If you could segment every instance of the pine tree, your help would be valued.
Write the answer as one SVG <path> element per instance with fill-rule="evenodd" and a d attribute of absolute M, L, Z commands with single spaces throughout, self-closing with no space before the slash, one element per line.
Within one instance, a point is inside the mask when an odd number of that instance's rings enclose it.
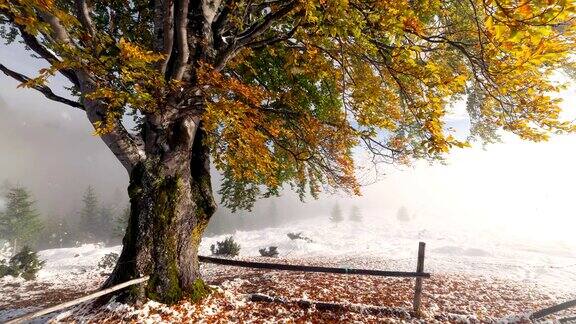
<path fill-rule="evenodd" d="M 40 249 L 49 249 L 54 248 L 61 247 L 58 236 L 59 228 L 59 221 L 55 216 L 50 216 L 45 219 L 43 223 L 43 228 L 41 237 L 38 245 Z"/>
<path fill-rule="evenodd" d="M 112 209 L 122 209 L 122 207 L 125 203 L 124 201 L 125 193 L 117 187 L 114 188 L 114 189 L 111 197 L 109 197 L 110 205 Z"/>
<path fill-rule="evenodd" d="M 98 220 L 99 226 L 97 234 L 97 238 L 103 240 L 107 243 L 112 237 L 114 212 L 112 206 L 104 205 L 99 208 L 98 213 Z"/>
<path fill-rule="evenodd" d="M 83 240 L 88 241 L 93 240 L 99 233 L 99 225 L 100 227 L 99 216 L 98 199 L 93 187 L 89 186 L 86 191 L 83 197 L 83 207 L 81 211 L 80 220 L 80 231 L 86 236 Z"/>
<path fill-rule="evenodd" d="M 330 221 L 334 223 L 338 223 L 342 221 L 343 219 L 342 212 L 340 207 L 337 203 L 333 208 L 330 217 Z"/>
<path fill-rule="evenodd" d="M 125 233 L 128 223 L 130 215 L 130 206 L 126 206 L 122 212 L 123 213 L 117 214 L 117 215 L 115 219 L 114 224 L 112 231 L 112 238 L 118 240 L 122 240 L 123 237 Z"/>
<path fill-rule="evenodd" d="M 401 206 L 397 212 L 397 219 L 402 222 L 406 222 L 410 221 L 410 217 L 407 209 L 405 206 Z"/>
<path fill-rule="evenodd" d="M 68 223 L 68 222 L 65 218 L 61 218 L 59 222 L 58 221 L 57 235 L 56 237 L 58 244 L 59 247 L 69 247 L 74 246 L 76 236 L 72 233 L 72 230 Z"/>
<path fill-rule="evenodd" d="M 354 205 L 351 209 L 351 214 L 350 212 L 349 220 L 355 222 L 361 222 L 362 220 L 362 218 L 361 213 L 359 207 L 355 206 Z"/>
<path fill-rule="evenodd" d="M 43 229 L 39 246 L 40 249 L 45 249 L 69 247 L 73 247 L 75 242 L 76 237 L 73 233 L 73 231 L 65 217 L 59 216 L 53 216 L 45 219 L 43 223 Z"/>
<path fill-rule="evenodd" d="M 4 212 L 0 214 L 0 235 L 11 243 L 14 251 L 17 251 L 20 246 L 27 245 L 34 245 L 37 241 L 39 232 L 43 228 L 33 200 L 31 195 L 26 188 L 20 186 L 16 186 L 8 189 L 5 195 L 6 207 Z"/>

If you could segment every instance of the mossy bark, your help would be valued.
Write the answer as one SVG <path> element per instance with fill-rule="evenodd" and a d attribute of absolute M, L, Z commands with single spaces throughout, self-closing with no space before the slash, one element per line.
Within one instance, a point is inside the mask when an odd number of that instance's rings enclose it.
<path fill-rule="evenodd" d="M 133 286 L 119 297 L 126 302 L 137 302 L 148 298 L 161 302 L 172 304 L 184 299 L 195 301 L 205 296 L 209 290 L 202 280 L 199 272 L 198 249 L 203 233 L 216 208 L 212 193 L 208 152 L 202 141 L 201 131 L 194 137 L 192 150 L 172 153 L 169 162 L 161 157 L 148 159 L 133 170 L 130 177 L 129 192 L 131 207 L 128 227 L 123 242 L 123 249 L 115 269 L 103 287 L 107 287 L 149 274 L 150 279 L 146 284 Z"/>

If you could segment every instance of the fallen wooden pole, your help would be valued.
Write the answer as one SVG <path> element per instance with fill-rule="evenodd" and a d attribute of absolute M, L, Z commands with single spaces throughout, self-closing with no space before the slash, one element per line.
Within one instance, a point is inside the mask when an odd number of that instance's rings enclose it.
<path fill-rule="evenodd" d="M 139 284 L 145 282 L 149 279 L 149 275 L 141 278 L 131 280 L 117 285 L 94 293 L 68 302 L 51 307 L 13 319 L 4 324 L 9 324 L 22 323 L 44 315 L 70 307 L 101 296 L 108 294 L 112 292 L 117 291 L 132 285 Z"/>
<path fill-rule="evenodd" d="M 573 317 L 568 317 L 562 318 L 558 321 L 560 324 L 569 323 L 575 323 L 576 321 L 576 316 L 571 316 Z"/>
<path fill-rule="evenodd" d="M 530 315 L 530 319 L 533 320 L 541 318 L 561 311 L 569 308 L 576 307 L 576 300 L 572 300 L 563 303 L 546 308 L 535 312 Z"/>
<path fill-rule="evenodd" d="M 406 277 L 429 278 L 431 274 L 422 272 L 412 272 L 390 271 L 342 268 L 323 267 L 315 266 L 290 265 L 288 264 L 266 263 L 244 261 L 218 258 L 203 256 L 198 256 L 200 262 L 216 264 L 259 269 L 280 270 L 307 272 L 330 273 L 340 274 L 363 275 L 381 276 L 390 277 Z"/>
<path fill-rule="evenodd" d="M 253 302 L 262 302 L 286 304 L 290 303 L 294 303 L 302 308 L 309 308 L 313 307 L 322 311 L 353 311 L 359 313 L 384 316 L 393 316 L 408 319 L 412 318 L 413 316 L 409 310 L 384 306 L 368 305 L 361 304 L 343 303 L 327 302 L 298 299 L 286 299 L 260 294 L 249 294 L 249 300 Z"/>

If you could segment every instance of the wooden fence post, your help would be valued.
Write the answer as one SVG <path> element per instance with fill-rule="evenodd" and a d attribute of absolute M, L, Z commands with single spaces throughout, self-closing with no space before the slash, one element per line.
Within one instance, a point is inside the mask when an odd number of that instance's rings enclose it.
<path fill-rule="evenodd" d="M 413 304 L 414 311 L 417 317 L 420 312 L 421 301 L 422 287 L 422 278 L 417 276 L 416 280 L 414 297 Z M 416 272 L 421 274 L 424 270 L 425 246 L 425 242 L 419 242 L 418 257 L 417 264 L 417 268 Z"/>

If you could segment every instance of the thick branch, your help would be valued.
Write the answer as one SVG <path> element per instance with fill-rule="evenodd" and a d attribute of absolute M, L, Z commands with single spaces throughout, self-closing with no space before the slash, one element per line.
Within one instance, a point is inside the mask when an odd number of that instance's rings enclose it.
<path fill-rule="evenodd" d="M 31 49 L 38 55 L 44 59 L 49 63 L 53 65 L 54 64 L 60 62 L 60 59 L 53 53 L 39 42 L 39 40 L 34 36 L 28 33 L 21 27 L 19 27 L 20 32 L 22 38 L 27 46 Z M 67 78 L 74 86 L 78 87 L 79 83 L 78 79 L 76 75 L 73 70 L 69 69 L 62 69 L 58 71 Z"/>
<path fill-rule="evenodd" d="M 86 111 L 88 118 L 92 124 L 106 121 L 106 106 L 99 101 L 86 99 L 86 96 L 96 90 L 96 86 L 87 73 L 81 69 L 73 71 L 69 70 L 61 72 L 69 78 L 82 94 L 84 99 L 82 104 L 57 95 L 48 87 L 44 85 L 35 85 L 31 87 L 40 92 L 49 99 L 69 105 Z M 141 145 L 141 139 L 129 133 L 122 124 L 120 120 L 115 120 L 112 129 L 100 137 L 125 168 L 129 172 L 145 158 Z M 50 42 L 75 46 L 67 30 L 56 16 L 48 12 L 39 12 L 39 16 L 50 26 L 51 33 L 42 35 Z M 30 48 L 50 63 L 57 63 L 61 60 L 45 47 L 32 35 L 27 34 L 25 30 L 21 30 L 23 39 Z M 77 1 L 79 16 L 85 16 L 79 18 L 89 31 L 92 27 L 87 5 L 84 1 Z M 31 79 L 0 64 L 0 71 L 9 76 L 21 82 L 27 82 Z"/>
<path fill-rule="evenodd" d="M 65 44 L 72 44 L 72 42 L 68 32 L 57 17 L 49 13 L 45 12 L 40 12 L 39 14 L 45 22 L 49 24 L 51 28 L 52 36 L 55 41 Z"/>
<path fill-rule="evenodd" d="M 213 20 L 212 25 L 213 37 L 214 41 L 214 45 L 216 49 L 220 49 L 224 43 L 222 36 L 224 33 L 226 24 L 227 24 L 234 0 L 226 0 L 221 6 L 219 11 L 216 14 Z"/>
<path fill-rule="evenodd" d="M 134 167 L 144 159 L 144 154 L 139 148 L 139 139 L 134 137 L 125 129 L 120 120 L 116 120 L 111 130 L 100 137 L 125 168 L 130 173 Z M 99 122 L 105 122 L 106 116 L 106 108 L 101 102 L 87 99 L 85 97 L 96 89 L 95 85 L 88 74 L 81 70 L 77 70 L 76 74 L 79 80 L 79 89 L 84 97 L 84 106 L 88 118 L 93 125 Z M 60 22 L 58 18 L 48 13 L 42 12 L 40 16 L 51 26 L 52 32 L 52 36 L 57 42 L 67 44 L 74 45 L 70 38 L 67 30 Z"/>
<path fill-rule="evenodd" d="M 0 13 L 6 17 L 7 21 L 13 24 L 17 27 L 24 42 L 27 46 L 39 56 L 45 60 L 52 65 L 56 63 L 60 62 L 60 58 L 59 58 L 51 51 L 47 48 L 33 35 L 27 32 L 24 27 L 21 26 L 14 23 L 14 17 L 9 11 L 0 9 Z M 67 78 L 74 86 L 79 87 L 78 79 L 75 74 L 73 70 L 69 69 L 60 69 L 59 72 Z"/>
<path fill-rule="evenodd" d="M 142 148 L 143 142 L 139 136 L 130 134 L 126 129 L 120 119 L 116 119 L 111 130 L 100 136 L 103 141 L 122 164 L 129 174 L 135 166 L 145 159 L 145 154 Z M 80 82 L 80 90 L 84 97 L 83 101 L 88 119 L 94 125 L 98 123 L 103 123 L 110 122 L 106 120 L 107 108 L 100 100 L 95 100 L 87 99 L 86 96 L 96 90 L 96 86 L 87 73 L 79 70 L 78 75 Z"/>
<path fill-rule="evenodd" d="M 273 23 L 284 17 L 292 11 L 297 5 L 297 1 L 290 1 L 280 7 L 279 9 L 268 14 L 260 21 L 253 24 L 244 31 L 237 35 L 228 47 L 219 54 L 214 66 L 216 70 L 221 70 L 229 59 L 240 49 L 248 44 L 256 41 L 256 39 L 269 30 Z M 274 39 L 268 40 L 274 42 Z"/>
<path fill-rule="evenodd" d="M 176 56 L 175 64 L 172 75 L 172 79 L 181 80 L 184 74 L 188 62 L 189 54 L 188 37 L 187 33 L 189 0 L 176 1 L 175 10 L 175 25 L 174 29 L 176 38 L 175 48 Z"/>
<path fill-rule="evenodd" d="M 130 174 L 132 169 L 139 163 L 145 159 L 145 152 L 139 148 L 144 145 L 139 137 L 129 133 L 122 124 L 120 120 L 116 120 L 112 130 L 100 136 L 103 141 Z M 104 108 L 100 103 L 92 101 L 86 103 L 87 116 L 91 123 L 104 122 L 105 118 L 105 113 Z"/>
<path fill-rule="evenodd" d="M 247 47 L 254 48 L 261 48 L 263 47 L 272 45 L 276 43 L 290 39 L 295 33 L 300 25 L 302 20 L 300 19 L 294 26 L 290 31 L 283 35 L 278 35 L 268 38 L 251 42 L 246 45 Z"/>
<path fill-rule="evenodd" d="M 239 35 L 235 42 L 237 47 L 241 47 L 251 42 L 268 30 L 275 21 L 283 17 L 295 8 L 297 2 L 291 1 L 281 7 L 276 11 L 270 13 L 264 17 L 262 22 L 254 24 L 247 29 Z"/>
<path fill-rule="evenodd" d="M 155 3 L 154 30 L 155 38 L 155 42 L 154 46 L 156 51 L 164 53 L 166 58 L 160 63 L 160 71 L 165 74 L 171 55 L 173 49 L 174 39 L 174 0 L 157 0 Z"/>
<path fill-rule="evenodd" d="M 57 95 L 48 87 L 44 85 L 36 85 L 32 87 L 32 88 L 40 92 L 47 98 L 54 101 L 66 104 L 67 105 L 84 110 L 84 106 L 80 103 Z M 0 70 L 6 75 L 22 83 L 25 83 L 31 80 L 30 78 L 24 75 L 9 69 L 1 63 L 0 65 Z"/>
<path fill-rule="evenodd" d="M 93 38 L 96 34 L 96 30 L 90 16 L 90 13 L 86 0 L 75 0 L 76 5 L 77 17 L 88 34 Z"/>

